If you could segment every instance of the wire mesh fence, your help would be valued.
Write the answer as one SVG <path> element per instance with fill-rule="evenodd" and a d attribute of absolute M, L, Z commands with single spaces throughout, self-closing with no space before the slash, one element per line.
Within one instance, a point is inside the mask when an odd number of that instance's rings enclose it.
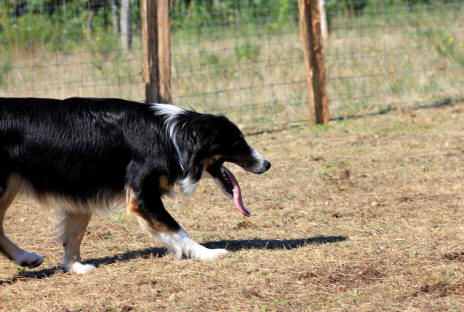
<path fill-rule="evenodd" d="M 223 113 L 244 127 L 262 129 L 307 120 L 307 95 L 304 64 L 298 27 L 298 6 L 296 0 L 173 0 L 171 9 L 172 45 L 172 94 L 174 104 L 204 112 Z M 464 54 L 464 1 L 436 0 L 326 0 L 324 6 L 327 18 L 328 36 L 324 42 L 331 117 L 338 117 L 439 103 L 462 98 Z M 0 0 L 0 96 L 34 96 L 63 98 L 71 96 L 116 97 L 144 101 L 143 62 L 140 28 L 140 2 L 135 0 L 106 1 L 58 0 Z M 123 29 L 128 22 L 132 31 L 132 36 Z M 127 17 L 126 2 L 130 3 L 129 22 Z M 132 40 L 127 48 L 128 35 Z"/>
<path fill-rule="evenodd" d="M 343 6 L 343 1 L 338 2 L 330 8 L 328 16 L 330 35 L 326 43 L 328 74 L 328 85 L 330 89 L 331 106 L 339 115 L 354 114 L 367 110 L 371 111 L 422 105 L 431 105 L 462 98 L 464 54 L 464 21 L 461 17 L 464 9 L 463 1 L 375 1 L 357 0 Z"/>
<path fill-rule="evenodd" d="M 221 5 L 213 3 L 205 9 L 206 13 L 201 20 L 191 20 L 192 26 L 177 30 L 176 26 L 188 21 L 195 8 L 189 7 L 177 11 L 172 19 L 180 24 L 173 24 L 173 77 L 172 81 L 174 102 L 191 107 L 201 107 L 207 111 L 225 113 L 234 120 L 248 127 L 263 127 L 305 116 L 304 110 L 307 106 L 307 101 L 303 55 L 298 35 L 298 11 L 297 2 L 293 0 L 293 6 L 282 9 L 279 1 L 257 1 L 253 3 L 244 1 L 224 1 Z"/>
<path fill-rule="evenodd" d="M 2 56 L 0 66 L 0 96 L 30 96 L 45 97 L 94 96 L 122 97 L 143 100 L 141 82 L 142 60 L 140 36 L 134 36 L 131 50 L 124 50 L 118 21 L 117 29 L 113 30 L 113 23 L 111 1 L 82 1 L 56 0 L 20 1 L 0 0 L 1 7 L 0 20 L 0 52 Z M 140 28 L 140 18 L 135 18 L 135 14 L 140 11 L 135 1 L 133 11 L 133 28 Z"/>

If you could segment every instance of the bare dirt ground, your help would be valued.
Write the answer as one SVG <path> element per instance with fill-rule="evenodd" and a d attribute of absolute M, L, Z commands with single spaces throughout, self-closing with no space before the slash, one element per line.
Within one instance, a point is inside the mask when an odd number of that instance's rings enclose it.
<path fill-rule="evenodd" d="M 22 270 L 4 258 L 0 257 L 0 309 L 6 311 L 349 311 L 460 311 L 464 305 L 464 145 L 464 103 L 452 106 L 402 111 L 332 122 L 329 127 L 294 126 L 248 137 L 249 141 L 272 161 L 273 167 L 264 176 L 249 174 L 230 164 L 241 184 L 245 203 L 254 216 L 244 218 L 210 181 L 203 181 L 193 196 L 165 200 L 168 209 L 196 240 L 210 247 L 226 247 L 232 252 L 215 261 L 178 260 L 141 232 L 134 218 L 126 215 L 124 209 L 108 217 L 93 217 L 82 247 L 83 260 L 98 265 L 97 270 L 82 276 L 63 274 L 60 268 L 62 248 L 54 239 L 55 214 L 51 209 L 39 207 L 29 200 L 19 200 L 7 213 L 6 230 L 10 238 L 26 249 L 41 254 L 46 261 L 35 270 Z"/>

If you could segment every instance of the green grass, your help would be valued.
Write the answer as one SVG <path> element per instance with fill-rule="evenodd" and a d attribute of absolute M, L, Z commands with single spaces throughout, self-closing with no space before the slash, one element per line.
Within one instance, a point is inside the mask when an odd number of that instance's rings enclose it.
<path fill-rule="evenodd" d="M 12 69 L 11 58 L 6 52 L 5 54 L 3 54 L 1 59 L 0 60 L 0 88 L 8 83 L 7 81 L 7 77 L 8 73 Z"/>
<path fill-rule="evenodd" d="M 172 39 L 172 94 L 175 105 L 215 113 L 224 113 L 244 128 L 260 129 L 300 122 L 307 119 L 307 95 L 304 64 L 294 7 L 286 7 L 277 0 L 273 1 L 269 16 L 232 13 L 214 15 L 199 7 L 178 9 L 186 14 L 173 18 Z M 375 11 L 371 5 L 364 8 L 363 14 L 346 13 L 340 1 L 339 7 L 330 9 L 338 14 L 331 16 L 329 37 L 324 43 L 331 117 L 353 116 L 462 98 L 464 53 L 464 5 L 458 3 L 438 6 L 417 6 L 410 10 L 400 6 L 392 7 L 385 11 Z M 2 58 L 0 62 L 0 96 L 37 96 L 56 97 L 79 96 L 105 96 L 144 100 L 142 44 L 138 33 L 135 37 L 133 51 L 122 52 L 119 39 L 110 33 L 99 18 L 92 36 L 82 31 L 86 16 L 83 12 L 73 20 L 76 24 L 59 27 L 63 18 L 58 15 L 51 18 L 24 16 L 16 20 L 17 28 L 0 32 L 0 40 L 13 43 L 2 47 Z"/>

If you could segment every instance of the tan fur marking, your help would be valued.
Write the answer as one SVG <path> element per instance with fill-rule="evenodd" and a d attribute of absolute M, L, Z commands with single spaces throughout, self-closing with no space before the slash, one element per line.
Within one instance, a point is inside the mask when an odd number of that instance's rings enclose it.
<path fill-rule="evenodd" d="M 137 204 L 135 196 L 132 190 L 129 190 L 128 195 L 126 200 L 126 204 L 128 213 L 131 213 L 136 214 L 138 210 L 138 204 Z"/>
<path fill-rule="evenodd" d="M 16 182 L 16 178 L 10 178 L 8 182 L 8 185 L 6 190 L 2 197 L 0 197 L 0 233 L 3 234 L 3 222 L 4 216 L 8 207 L 9 207 L 14 200 L 18 192 L 19 188 L 18 182 Z"/>
<path fill-rule="evenodd" d="M 209 167 L 215 162 L 222 157 L 221 155 L 217 154 L 211 157 L 207 158 L 205 158 L 203 164 L 204 164 L 204 168 L 202 169 L 206 170 Z"/>
<path fill-rule="evenodd" d="M 159 190 L 161 193 L 162 194 L 169 193 L 170 191 L 169 181 L 167 176 L 165 175 L 161 175 L 159 179 Z"/>
<path fill-rule="evenodd" d="M 140 224 L 144 230 L 149 231 L 168 233 L 173 232 L 167 228 L 164 224 L 155 220 L 151 220 L 142 212 L 139 209 L 136 198 L 133 191 L 129 189 L 128 196 L 126 201 L 127 207 L 128 212 L 135 215 L 139 221 Z"/>
<path fill-rule="evenodd" d="M 62 228 L 63 232 L 61 236 L 61 240 L 63 241 L 64 249 L 64 256 L 63 265 L 68 272 L 70 271 L 74 263 L 81 262 L 80 251 L 80 245 L 84 236 L 85 232 L 91 216 L 92 215 L 84 213 L 82 214 L 72 214 L 68 212 L 64 211 L 64 214 L 62 224 Z"/>
<path fill-rule="evenodd" d="M 5 193 L 0 199 L 0 250 L 10 259 L 15 260 L 19 258 L 24 251 L 18 247 L 11 241 L 6 236 L 4 232 L 3 226 L 3 222 L 6 211 L 11 204 L 14 200 L 20 188 L 21 180 L 20 182 L 20 177 L 16 175 L 11 175 L 8 180 L 8 185 Z"/>

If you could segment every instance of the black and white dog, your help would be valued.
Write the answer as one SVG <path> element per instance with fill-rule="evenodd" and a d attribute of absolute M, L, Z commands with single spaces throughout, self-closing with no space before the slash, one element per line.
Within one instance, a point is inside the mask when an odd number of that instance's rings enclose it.
<path fill-rule="evenodd" d="M 22 250 L 6 237 L 3 228 L 3 220 L 6 211 L 18 193 L 29 194 L 44 204 L 58 206 L 62 214 L 61 233 L 64 249 L 64 271 L 74 273 L 86 273 L 95 267 L 89 264 L 81 264 L 80 245 L 92 213 L 110 207 L 114 200 L 126 198 L 127 209 L 136 216 L 142 228 L 163 244 L 179 258 L 183 256 L 200 259 L 212 259 L 227 252 L 223 249 L 209 249 L 195 242 L 165 209 L 161 200 L 163 195 L 170 193 L 175 183 L 179 183 L 182 194 L 192 193 L 204 172 L 212 176 L 224 193 L 234 200 L 236 206 L 245 215 L 250 215 L 242 203 L 239 185 L 233 174 L 223 166 L 223 162 L 232 162 L 252 173 L 263 173 L 271 167 L 270 162 L 248 145 L 240 130 L 225 117 L 188 111 L 171 105 L 157 104 L 149 105 L 117 99 L 72 98 L 63 100 L 28 98 L 0 98 L 0 250 L 20 266 L 34 267 L 42 264 L 42 256 Z"/>

